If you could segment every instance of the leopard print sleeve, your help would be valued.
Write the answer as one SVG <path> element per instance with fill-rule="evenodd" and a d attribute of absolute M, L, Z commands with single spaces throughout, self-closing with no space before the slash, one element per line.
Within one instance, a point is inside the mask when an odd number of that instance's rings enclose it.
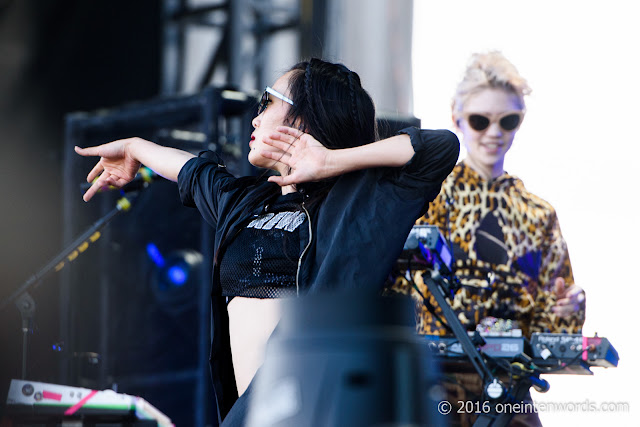
<path fill-rule="evenodd" d="M 585 320 L 586 310 L 586 305 L 584 300 L 577 309 L 567 317 L 560 317 L 550 309 L 555 305 L 558 298 L 555 285 L 555 278 L 564 278 L 566 286 L 574 285 L 574 280 L 567 245 L 562 235 L 560 225 L 555 210 L 551 207 L 545 232 L 545 241 L 542 248 L 542 263 L 539 277 L 540 289 L 533 292 L 535 303 L 531 332 L 537 332 L 548 331 L 556 333 L 580 333 Z"/>

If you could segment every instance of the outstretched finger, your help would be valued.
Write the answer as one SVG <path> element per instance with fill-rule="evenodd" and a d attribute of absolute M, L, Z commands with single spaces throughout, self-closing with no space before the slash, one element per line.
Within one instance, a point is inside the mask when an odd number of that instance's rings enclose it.
<path fill-rule="evenodd" d="M 267 181 L 275 183 L 283 187 L 289 185 L 295 184 L 296 182 L 293 175 L 289 175 L 285 176 L 270 176 Z"/>
<path fill-rule="evenodd" d="M 289 135 L 297 139 L 303 136 L 305 132 L 303 132 L 298 129 L 286 126 L 279 126 L 275 129 L 279 132 L 284 134 Z"/>
<path fill-rule="evenodd" d="M 564 278 L 560 277 L 557 277 L 554 282 L 555 282 L 555 293 L 558 295 L 564 295 L 566 291 Z"/>
<path fill-rule="evenodd" d="M 291 154 L 285 152 L 279 151 L 277 152 L 265 150 L 260 151 L 260 155 L 266 158 L 271 159 L 284 164 L 288 166 L 290 166 L 289 162 L 291 158 Z"/>
<path fill-rule="evenodd" d="M 74 149 L 77 154 L 84 156 L 101 156 L 99 147 L 98 146 L 83 148 L 76 146 L 75 145 Z"/>
<path fill-rule="evenodd" d="M 106 186 L 102 179 L 98 178 L 85 193 L 83 196 L 83 201 L 87 202 L 100 190 L 104 187 Z"/>
<path fill-rule="evenodd" d="M 85 193 L 84 200 L 87 201 L 91 198 L 98 192 L 102 190 L 106 190 L 110 188 L 121 188 L 130 181 L 105 172 L 96 179 L 91 186 Z"/>
<path fill-rule="evenodd" d="M 288 151 L 293 145 L 293 141 L 285 141 L 281 138 L 280 138 L 279 134 L 273 134 L 268 137 L 263 138 L 263 142 L 268 145 L 283 151 L 284 152 Z"/>
<path fill-rule="evenodd" d="M 95 180 L 104 170 L 104 167 L 101 162 L 98 162 L 89 173 L 87 176 L 87 182 L 91 182 Z"/>

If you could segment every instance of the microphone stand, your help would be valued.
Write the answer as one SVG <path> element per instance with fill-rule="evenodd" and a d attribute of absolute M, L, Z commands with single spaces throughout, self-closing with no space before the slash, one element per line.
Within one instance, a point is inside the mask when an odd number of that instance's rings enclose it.
<path fill-rule="evenodd" d="M 22 368 L 21 379 L 26 380 L 27 344 L 27 340 L 31 322 L 34 316 L 36 308 L 35 300 L 28 294 L 27 290 L 40 282 L 51 273 L 60 271 L 64 266 L 73 261 L 88 248 L 90 244 L 96 242 L 100 237 L 100 230 L 106 226 L 112 219 L 120 213 L 128 211 L 131 206 L 131 202 L 127 197 L 122 197 L 117 202 L 115 207 L 92 225 L 84 232 L 52 259 L 47 264 L 15 290 L 11 295 L 0 303 L 0 311 L 10 304 L 14 302 L 21 314 L 22 320 L 23 347 L 22 352 Z"/>
<path fill-rule="evenodd" d="M 507 391 L 502 383 L 492 373 L 488 367 L 480 351 L 456 315 L 446 298 L 450 288 L 448 284 L 437 269 L 431 270 L 430 277 L 423 275 L 424 282 L 431 294 L 435 299 L 441 310 L 448 324 L 474 368 L 482 380 L 484 391 L 483 395 L 487 395 L 495 403 L 503 402 L 510 398 L 512 402 L 521 402 L 526 396 L 530 387 L 534 386 L 541 391 L 548 391 L 548 382 L 539 378 L 540 371 L 532 367 L 530 375 L 519 376 L 514 385 Z M 505 410 L 498 414 L 490 411 L 481 411 L 473 427 L 500 427 L 507 426 L 514 414 Z M 420 240 L 418 244 L 425 260 L 430 251 Z M 484 341 L 477 332 L 474 338 L 481 340 L 481 346 Z"/>
<path fill-rule="evenodd" d="M 24 291 L 16 301 L 16 305 L 21 314 L 22 322 L 22 327 L 21 327 L 23 335 L 22 352 L 22 368 L 21 372 L 22 374 L 21 379 L 26 380 L 26 374 L 27 351 L 28 343 L 28 333 L 31 328 L 32 320 L 35 313 L 35 302 L 28 292 Z"/>

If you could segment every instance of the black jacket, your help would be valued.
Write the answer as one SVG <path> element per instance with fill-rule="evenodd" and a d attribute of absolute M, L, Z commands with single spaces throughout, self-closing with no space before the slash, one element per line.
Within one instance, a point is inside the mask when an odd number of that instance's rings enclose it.
<path fill-rule="evenodd" d="M 410 135 L 415 154 L 405 166 L 398 168 L 374 168 L 349 173 L 339 177 L 323 201 L 308 211 L 311 228 L 310 245 L 303 255 L 299 274 L 300 288 L 312 293 L 327 289 L 363 288 L 378 292 L 398 258 L 408 234 L 417 219 L 427 212 L 429 203 L 438 195 L 443 181 L 455 166 L 459 153 L 459 141 L 453 133 L 445 130 L 423 130 L 408 127 L 400 132 Z M 187 162 L 179 173 L 178 182 L 181 199 L 186 206 L 197 207 L 207 222 L 214 227 L 214 251 L 221 257 L 232 236 L 252 218 L 264 212 L 264 205 L 250 206 L 256 194 L 274 194 L 275 184 L 263 180 L 247 185 L 230 174 L 214 152 L 207 152 Z M 212 343 L 210 364 L 220 419 L 224 418 L 237 398 L 229 338 L 228 315 L 220 284 L 218 267 L 214 264 L 212 282 Z"/>

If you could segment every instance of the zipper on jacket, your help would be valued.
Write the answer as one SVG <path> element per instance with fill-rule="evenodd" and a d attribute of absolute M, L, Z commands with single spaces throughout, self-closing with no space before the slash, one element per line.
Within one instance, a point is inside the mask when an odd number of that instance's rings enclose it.
<path fill-rule="evenodd" d="M 302 261 L 303 258 L 310 246 L 313 238 L 311 223 L 311 218 L 308 211 L 305 206 L 303 201 L 301 206 L 307 216 L 308 221 L 309 235 L 309 239 L 308 243 L 302 252 L 299 258 L 298 263 L 296 275 L 296 296 L 299 296 L 299 277 Z"/>

